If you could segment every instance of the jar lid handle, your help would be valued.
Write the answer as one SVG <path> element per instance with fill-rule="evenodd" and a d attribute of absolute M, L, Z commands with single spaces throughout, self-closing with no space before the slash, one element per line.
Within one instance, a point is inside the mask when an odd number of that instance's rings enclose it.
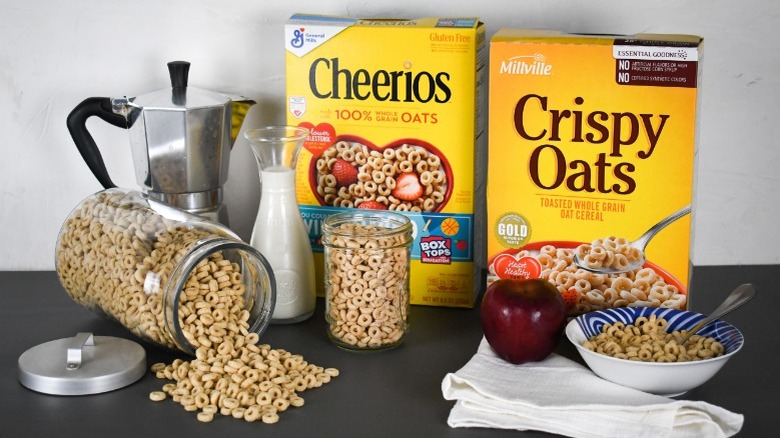
<path fill-rule="evenodd" d="M 67 349 L 67 370 L 73 370 L 78 369 L 82 363 L 82 351 L 85 346 L 94 347 L 94 339 L 92 333 L 84 332 L 79 332 L 73 339 L 72 337 Z"/>

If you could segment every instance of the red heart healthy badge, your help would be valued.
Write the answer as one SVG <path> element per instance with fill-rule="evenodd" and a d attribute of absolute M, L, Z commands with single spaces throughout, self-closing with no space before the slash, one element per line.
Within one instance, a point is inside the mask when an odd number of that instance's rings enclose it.
<path fill-rule="evenodd" d="M 525 279 L 538 278 L 541 272 L 541 264 L 533 257 L 528 256 L 517 259 L 513 256 L 509 254 L 501 254 L 496 257 L 493 263 L 494 271 L 499 278 L 504 279 Z"/>
<path fill-rule="evenodd" d="M 330 123 L 321 123 L 316 126 L 308 122 L 303 122 L 298 125 L 307 129 L 310 131 L 310 132 L 303 146 L 307 150 L 315 156 L 317 156 L 323 152 L 326 148 L 332 144 L 335 138 L 335 129 Z"/>

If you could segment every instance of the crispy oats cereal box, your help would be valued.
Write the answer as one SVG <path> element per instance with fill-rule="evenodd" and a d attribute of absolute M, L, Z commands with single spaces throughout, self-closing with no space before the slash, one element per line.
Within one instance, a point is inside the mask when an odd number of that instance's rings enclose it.
<path fill-rule="evenodd" d="M 687 308 L 688 298 L 694 170 L 696 143 L 698 86 L 702 45 L 700 37 L 681 35 L 637 35 L 624 37 L 562 34 L 557 32 L 502 29 L 492 37 L 490 47 L 488 205 L 487 230 L 488 284 L 500 278 L 541 277 L 553 282 L 562 294 L 570 316 L 608 307 L 637 306 Z M 652 236 L 645 233 L 666 218 L 672 219 Z M 641 244 L 650 239 L 644 251 Z"/>
<path fill-rule="evenodd" d="M 462 307 L 473 307 L 477 293 L 484 285 L 485 253 L 483 232 L 475 236 L 477 220 L 484 224 L 484 176 L 486 161 L 485 107 L 481 107 L 487 50 L 483 25 L 475 18 L 361 19 L 297 14 L 290 18 L 285 28 L 287 123 L 312 130 L 297 160 L 296 196 L 314 248 L 320 296 L 324 290 L 321 223 L 328 215 L 348 209 L 374 209 L 399 211 L 411 219 L 414 226 L 410 280 L 410 304 Z"/>

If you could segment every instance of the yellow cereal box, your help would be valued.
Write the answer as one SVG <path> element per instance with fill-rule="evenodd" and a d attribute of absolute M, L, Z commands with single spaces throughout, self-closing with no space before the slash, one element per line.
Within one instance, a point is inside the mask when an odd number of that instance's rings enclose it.
<path fill-rule="evenodd" d="M 687 308 L 690 263 L 691 221 L 696 143 L 698 80 L 700 72 L 701 38 L 683 35 L 637 35 L 624 37 L 562 34 L 558 32 L 502 29 L 493 36 L 490 46 L 488 204 L 488 284 L 500 278 L 545 277 L 560 289 L 570 316 L 607 307 L 640 306 Z M 658 223 L 666 225 L 656 232 L 644 234 Z"/>
<path fill-rule="evenodd" d="M 296 193 L 301 213 L 308 228 L 315 255 L 320 296 L 323 292 L 321 221 L 330 214 L 352 208 L 385 209 L 401 212 L 412 220 L 414 227 L 410 284 L 412 304 L 471 307 L 485 279 L 479 273 L 485 266 L 484 239 L 475 238 L 476 212 L 483 211 L 479 221 L 484 222 L 484 195 L 477 192 L 479 181 L 484 181 L 486 154 L 484 111 L 480 106 L 486 51 L 484 28 L 477 18 L 422 18 L 410 20 L 360 19 L 297 14 L 291 17 L 285 28 L 287 123 L 312 130 L 297 160 Z"/>

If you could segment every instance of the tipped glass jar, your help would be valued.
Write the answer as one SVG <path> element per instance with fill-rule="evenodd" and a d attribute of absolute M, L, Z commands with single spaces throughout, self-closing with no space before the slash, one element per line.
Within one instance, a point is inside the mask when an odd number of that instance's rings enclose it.
<path fill-rule="evenodd" d="M 393 212 L 360 210 L 334 214 L 325 219 L 322 226 L 322 241 L 324 248 L 326 299 L 326 317 L 329 338 L 338 346 L 350 350 L 381 350 L 395 347 L 403 343 L 408 327 L 409 301 L 409 272 L 412 237 L 412 223 L 407 217 Z"/>
<path fill-rule="evenodd" d="M 141 338 L 158 345 L 194 355 L 198 347 L 214 348 L 238 334 L 263 333 L 270 321 L 275 301 L 274 277 L 270 266 L 261 253 L 239 239 L 234 233 L 224 226 L 151 199 L 140 192 L 121 189 L 108 189 L 88 197 L 73 210 L 61 228 L 56 247 L 56 270 L 62 286 L 74 300 L 95 312 L 112 318 Z"/>

